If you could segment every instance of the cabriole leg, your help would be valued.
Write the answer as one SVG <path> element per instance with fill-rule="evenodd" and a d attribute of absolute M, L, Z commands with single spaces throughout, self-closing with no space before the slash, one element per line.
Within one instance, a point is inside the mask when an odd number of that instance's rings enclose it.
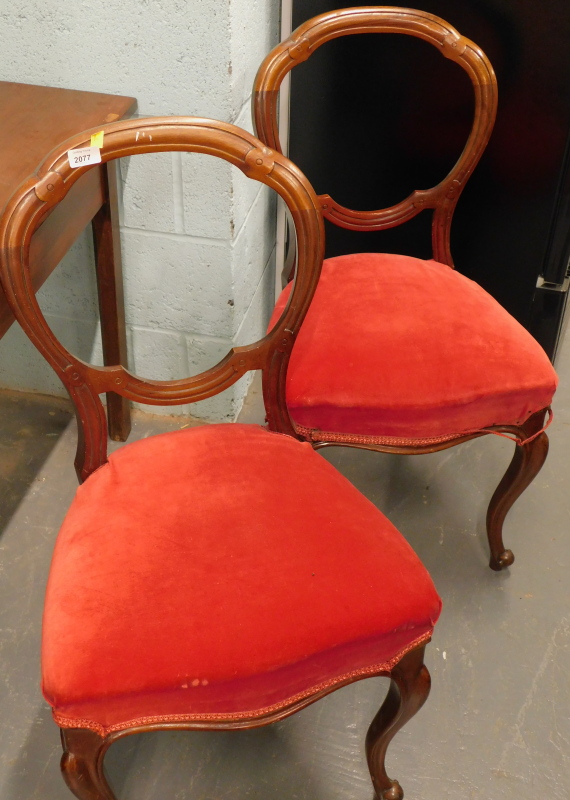
<path fill-rule="evenodd" d="M 490 568 L 498 572 L 514 563 L 514 553 L 509 549 L 505 549 L 502 536 L 503 523 L 508 512 L 514 503 L 536 476 L 544 464 L 548 451 L 548 436 L 543 432 L 527 444 L 516 446 L 512 461 L 492 497 L 487 514 L 487 531 L 490 550 Z M 526 437 L 531 436 L 543 427 L 545 410 L 531 416 L 522 428 Z"/>
<path fill-rule="evenodd" d="M 423 662 L 425 644 L 406 654 L 391 672 L 391 685 L 385 701 L 371 724 L 366 737 L 366 752 L 368 764 L 376 796 L 380 800 L 402 800 L 404 793 L 398 781 L 388 778 L 385 768 L 385 756 L 390 741 L 408 720 L 412 718 L 425 702 L 429 694 L 431 682 L 429 673 Z"/>
<path fill-rule="evenodd" d="M 103 773 L 103 759 L 110 742 L 88 729 L 61 729 L 61 735 L 64 752 L 61 761 L 61 768 L 65 782 L 74 795 L 81 800 L 116 800 L 115 796 L 108 785 Z"/>

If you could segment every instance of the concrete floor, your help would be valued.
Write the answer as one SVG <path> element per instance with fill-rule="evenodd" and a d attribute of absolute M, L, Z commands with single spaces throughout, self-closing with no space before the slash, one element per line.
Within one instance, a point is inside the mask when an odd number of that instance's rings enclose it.
<path fill-rule="evenodd" d="M 324 454 L 397 525 L 429 568 L 445 604 L 426 658 L 434 682 L 428 703 L 395 739 L 388 754 L 388 772 L 402 782 L 407 800 L 566 800 L 570 795 L 570 611 L 568 581 L 570 558 L 568 479 L 570 444 L 570 361 L 565 358 L 551 432 L 551 453 L 540 475 L 511 511 L 506 524 L 505 543 L 515 551 L 516 563 L 506 574 L 489 571 L 484 525 L 486 505 L 511 456 L 513 444 L 492 435 L 438 454 L 403 458 L 338 448 Z M 71 797 L 59 774 L 60 747 L 57 730 L 39 690 L 39 645 L 42 600 L 53 541 L 76 486 L 72 463 L 76 437 L 68 408 L 63 401 L 0 395 L 0 650 L 0 800 L 57 800 Z M 132 737 L 115 744 L 107 754 L 107 770 L 119 800 L 244 800 L 291 800 L 354 800 L 373 796 L 362 749 L 366 730 L 386 691 L 387 680 L 373 679 L 349 686 L 289 719 L 268 728 L 240 733 L 158 733 Z M 136 415 L 133 439 L 187 424 L 187 420 Z M 259 395 L 253 390 L 242 419 L 257 422 L 260 417 Z"/>

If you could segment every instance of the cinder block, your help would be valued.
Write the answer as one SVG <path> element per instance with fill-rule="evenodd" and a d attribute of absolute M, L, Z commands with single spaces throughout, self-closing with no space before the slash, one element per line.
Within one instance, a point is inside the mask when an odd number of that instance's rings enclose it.
<path fill-rule="evenodd" d="M 176 332 L 153 329 L 147 329 L 136 326 L 132 326 L 132 363 L 136 374 L 140 377 L 153 380 L 174 380 L 188 377 L 188 366 L 183 334 Z"/>
<path fill-rule="evenodd" d="M 259 340 L 265 335 L 271 314 L 273 310 L 274 283 L 275 277 L 275 251 L 273 248 L 251 302 L 245 313 L 239 328 L 234 338 L 235 344 L 243 346 Z"/>
<path fill-rule="evenodd" d="M 186 338 L 187 355 L 189 366 L 189 375 L 195 376 L 208 369 L 217 365 L 226 355 L 230 351 L 232 344 L 231 340 L 217 337 L 208 337 L 189 335 Z M 190 404 L 189 408 L 191 414 L 199 418 L 212 422 L 232 421 L 236 417 L 235 390 L 235 385 L 220 394 L 199 402 Z"/>
<path fill-rule="evenodd" d="M 239 345 L 247 345 L 259 340 L 265 335 L 273 306 L 275 271 L 275 252 L 273 248 L 251 302 L 243 317 L 242 322 L 234 338 L 234 344 Z M 244 400 L 255 373 L 250 371 L 234 385 L 234 396 L 232 408 L 235 420 L 241 409 Z"/>
<path fill-rule="evenodd" d="M 233 217 L 234 221 L 234 240 L 238 236 L 259 193 L 264 188 L 263 184 L 248 177 L 237 168 L 232 168 Z M 253 134 L 253 127 L 251 119 L 251 97 L 247 97 L 234 124 Z"/>
<path fill-rule="evenodd" d="M 280 10 L 280 0 L 232 0 L 230 5 L 231 49 L 231 60 L 232 70 L 231 75 L 232 107 L 237 110 L 250 94 L 256 72 L 264 57 L 278 41 L 278 29 Z"/>
<path fill-rule="evenodd" d="M 249 89 L 249 93 L 244 100 L 240 111 L 239 111 L 233 124 L 245 130 L 253 135 L 255 135 L 252 118 L 251 105 L 251 92 L 252 88 L 250 85 Z"/>
<path fill-rule="evenodd" d="M 248 218 L 248 216 L 261 192 L 271 190 L 266 188 L 263 184 L 248 177 L 237 168 L 232 166 L 232 199 L 233 197 L 232 209 L 234 224 L 234 241 L 239 236 L 242 229 Z"/>
<path fill-rule="evenodd" d="M 151 153 L 142 155 L 121 159 L 121 167 L 123 207 L 122 221 L 126 227 L 165 232 L 175 232 L 173 185 L 173 162 L 171 153 Z"/>
<path fill-rule="evenodd" d="M 222 160 L 196 153 L 182 153 L 182 174 L 184 213 L 184 232 L 192 236 L 214 238 L 228 240 L 237 238 L 258 195 L 263 188 L 263 184 L 247 177 L 236 167 Z"/>
<path fill-rule="evenodd" d="M 232 170 L 239 171 L 224 160 L 199 153 L 182 153 L 182 172 L 184 215 L 184 231 L 191 236 L 230 240 L 233 234 L 232 205 Z"/>
<path fill-rule="evenodd" d="M 226 356 L 231 349 L 232 345 L 232 341 L 228 339 L 215 337 L 208 337 L 190 334 L 185 336 L 185 342 L 187 350 L 187 361 L 189 370 L 188 375 L 194 376 L 215 366 Z"/>
<path fill-rule="evenodd" d="M 132 365 L 132 371 L 141 378 L 152 380 L 174 380 L 184 378 L 189 375 L 185 343 L 183 334 L 176 332 L 136 327 L 132 327 L 131 332 L 131 352 L 129 360 Z M 134 406 L 154 414 L 179 416 L 190 413 L 188 405 L 164 406 L 138 403 L 134 402 Z"/>
<path fill-rule="evenodd" d="M 44 314 L 84 320 L 97 320 L 99 315 L 92 232 L 90 225 L 83 232 L 42 287 L 37 294 L 37 299 Z"/>
<path fill-rule="evenodd" d="M 30 0 L 23 11 L 0 14 L 0 39 L 2 43 L 2 79 L 101 92 L 110 92 L 137 97 L 140 115 L 190 114 L 228 120 L 231 114 L 230 91 L 228 81 L 231 37 L 229 3 L 218 0 L 187 2 L 183 0 L 162 0 L 158 3 L 123 0 L 119 3 L 72 4 L 65 0 L 52 0 L 48 3 Z"/>
<path fill-rule="evenodd" d="M 125 297 L 127 321 L 129 325 L 186 332 L 195 332 L 212 335 L 231 336 L 234 312 L 231 283 L 231 249 L 229 243 L 198 243 L 186 237 L 173 235 L 145 234 L 124 228 L 122 237 L 125 280 Z"/>
<path fill-rule="evenodd" d="M 234 245 L 232 263 L 235 312 L 234 331 L 238 328 L 253 297 L 274 246 L 275 240 L 275 193 L 270 189 L 263 187 Z"/>
<path fill-rule="evenodd" d="M 206 422 L 215 423 L 227 423 L 235 421 L 243 404 L 243 400 L 250 382 L 249 376 L 243 376 L 237 383 L 215 396 L 189 405 L 189 413 L 193 416 Z"/>

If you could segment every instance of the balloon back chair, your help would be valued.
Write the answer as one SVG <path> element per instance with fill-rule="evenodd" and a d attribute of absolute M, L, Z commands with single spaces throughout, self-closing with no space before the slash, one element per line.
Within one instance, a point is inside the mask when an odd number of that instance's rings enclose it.
<path fill-rule="evenodd" d="M 475 94 L 474 123 L 464 150 L 449 174 L 434 188 L 415 191 L 396 206 L 375 211 L 356 211 L 343 207 L 327 194 L 318 196 L 323 217 L 344 229 L 378 231 L 396 226 L 429 209 L 432 213 L 432 261 L 385 253 L 359 253 L 326 259 L 323 266 L 320 281 L 291 360 L 286 396 L 297 434 L 317 447 L 340 445 L 401 454 L 432 453 L 489 433 L 509 436 L 517 442 L 513 460 L 492 498 L 487 516 L 491 568 L 498 571 L 514 563 L 513 552 L 503 546 L 502 529 L 507 511 L 540 470 L 549 449 L 544 422 L 557 384 L 556 374 L 540 345 L 480 286 L 455 271 L 450 249 L 450 227 L 455 206 L 489 139 L 496 115 L 497 87 L 493 68 L 482 51 L 445 21 L 423 11 L 390 7 L 362 7 L 332 11 L 307 21 L 265 58 L 255 80 L 253 113 L 257 136 L 268 146 L 280 152 L 277 111 L 279 86 L 288 72 L 329 40 L 356 33 L 404 33 L 427 41 L 468 72 Z M 291 291 L 290 284 L 279 297 L 272 323 L 280 316 Z"/>
<path fill-rule="evenodd" d="M 188 380 L 156 381 L 137 377 L 122 366 L 92 366 L 75 357 L 54 337 L 36 301 L 28 269 L 31 235 L 89 167 L 71 168 L 67 151 L 90 145 L 85 132 L 56 148 L 10 200 L 0 226 L 2 284 L 18 321 L 65 385 L 76 407 L 79 432 L 76 468 L 81 483 L 57 539 L 46 593 L 42 650 L 42 689 L 63 736 L 62 772 L 70 789 L 80 800 L 111 800 L 114 796 L 103 772 L 104 754 L 113 741 L 133 733 L 169 729 L 234 730 L 264 725 L 290 715 L 341 686 L 368 676 L 391 676 L 390 690 L 368 733 L 365 747 L 377 798 L 394 800 L 404 796 L 398 783 L 388 778 L 383 762 L 392 735 L 424 704 L 431 683 L 422 656 L 440 610 L 440 600 L 425 568 L 392 524 L 308 444 L 297 439 L 285 404 L 285 384 L 290 352 L 316 286 L 323 255 L 323 225 L 316 196 L 307 180 L 291 162 L 235 126 L 198 118 L 156 118 L 105 125 L 102 160 L 169 150 L 200 152 L 221 158 L 276 191 L 290 208 L 298 243 L 298 270 L 290 302 L 273 329 L 260 342 L 233 348 L 218 365 Z M 262 370 L 264 393 L 275 432 L 256 425 L 214 424 L 163 434 L 126 445 L 107 458 L 105 412 L 99 396 L 110 391 L 147 404 L 180 404 L 207 398 L 232 385 L 249 370 Z"/>

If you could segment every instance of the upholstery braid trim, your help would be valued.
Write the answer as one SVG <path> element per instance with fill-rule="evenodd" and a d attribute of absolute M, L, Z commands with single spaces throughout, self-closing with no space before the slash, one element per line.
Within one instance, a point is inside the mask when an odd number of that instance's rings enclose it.
<path fill-rule="evenodd" d="M 332 690 L 336 685 L 340 686 L 357 679 L 390 672 L 406 654 L 417 647 L 430 641 L 433 632 L 433 628 L 413 641 L 387 662 L 348 672 L 335 678 L 318 684 L 283 701 L 260 709 L 222 714 L 211 713 L 193 714 L 181 714 L 140 717 L 106 727 L 95 721 L 87 719 L 70 718 L 52 709 L 53 718 L 60 728 L 79 728 L 92 730 L 102 737 L 128 729 L 152 725 L 201 722 L 227 722 L 258 719 L 276 713 L 312 696 L 327 690 Z"/>
<path fill-rule="evenodd" d="M 419 439 L 353 434 L 347 434 L 335 432 L 331 432 L 308 428 L 295 423 L 295 429 L 297 433 L 312 442 L 334 442 L 352 444 L 373 444 L 397 446 L 418 446 L 436 444 L 458 438 L 458 434 L 444 435 L 444 436 Z M 474 431 L 468 431 L 460 435 L 469 435 Z"/>
<path fill-rule="evenodd" d="M 473 429 L 458 433 L 426 438 L 408 438 L 352 434 L 324 431 L 314 428 L 310 428 L 294 423 L 295 430 L 301 436 L 311 442 L 333 442 L 349 444 L 375 445 L 420 447 L 443 443 L 467 436 L 477 435 L 492 434 L 509 439 L 522 446 L 531 442 L 547 429 L 554 419 L 554 414 L 550 406 L 546 410 L 548 414 L 548 421 L 540 430 L 531 436 L 524 439 L 516 435 L 512 436 L 490 428 Z"/>

